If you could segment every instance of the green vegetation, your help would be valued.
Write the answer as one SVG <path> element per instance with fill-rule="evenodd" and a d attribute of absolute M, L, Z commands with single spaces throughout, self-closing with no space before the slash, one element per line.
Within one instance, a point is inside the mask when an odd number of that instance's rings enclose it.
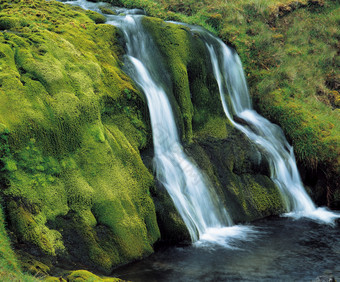
<path fill-rule="evenodd" d="M 166 23 L 159 19 L 146 17 L 143 20 L 144 26 L 151 34 L 164 59 L 164 64 L 171 76 L 172 86 L 176 116 L 179 117 L 180 132 L 182 132 L 182 139 L 190 144 L 196 131 L 202 130 L 208 120 L 215 119 L 220 120 L 223 115 L 223 110 L 221 105 L 216 83 L 212 74 L 209 70 L 207 65 L 208 57 L 203 42 L 198 38 L 192 36 L 188 28 L 178 25 L 170 23 Z M 225 124 L 225 118 L 221 125 Z"/>
<path fill-rule="evenodd" d="M 187 149 L 198 165 L 205 173 L 217 191 L 220 199 L 224 204 L 227 210 L 234 222 L 240 222 L 251 221 L 271 215 L 275 215 L 284 212 L 282 198 L 279 191 L 273 182 L 269 179 L 269 166 L 265 159 L 263 159 L 255 146 L 244 136 L 235 129 L 229 128 L 227 137 L 217 137 L 199 138 L 195 139 L 193 143 L 186 147 Z"/>
<path fill-rule="evenodd" d="M 13 233 L 18 243 L 28 246 L 22 257 L 22 261 L 33 261 L 27 253 L 33 252 L 43 258 L 47 273 L 54 260 L 80 262 L 107 273 L 115 266 L 152 253 L 152 245 L 160 236 L 156 220 L 155 208 L 148 190 L 154 185 L 152 176 L 143 164 L 138 151 L 147 145 L 148 122 L 145 114 L 143 98 L 120 68 L 122 63 L 119 58 L 123 51 L 118 42 L 120 33 L 113 26 L 94 24 L 104 22 L 102 15 L 85 11 L 58 2 L 40 0 L 36 1 L 11 1 L 1 2 L 0 19 L 0 71 L 0 144 L 1 194 L 9 228 Z M 33 273 L 40 270 L 27 264 L 27 270 Z M 78 252 L 79 245 L 83 250 Z"/>
<path fill-rule="evenodd" d="M 53 273 L 54 263 L 58 261 L 75 269 L 80 265 L 109 274 L 114 267 L 153 253 L 153 245 L 160 237 L 159 225 L 164 233 L 161 238 L 174 242 L 188 239 L 187 231 L 167 194 L 155 188 L 153 177 L 142 161 L 139 151 L 151 148 L 151 132 L 145 99 L 121 69 L 124 50 L 120 44 L 121 34 L 115 27 L 104 24 L 105 18 L 99 14 L 53 1 L 37 0 L 0 1 L 0 196 L 3 201 L 0 211 L 0 276 L 10 279 L 29 280 L 21 271 L 27 271 L 39 277 Z M 331 183 L 336 183 L 339 175 L 339 102 L 336 48 L 338 3 L 314 1 L 313 2 L 241 1 L 236 3 L 221 1 L 198 1 L 114 0 L 114 4 L 145 8 L 149 15 L 203 25 L 234 46 L 241 55 L 249 81 L 256 107 L 265 115 L 282 126 L 294 146 L 298 159 L 310 167 L 325 169 Z M 207 57 L 203 44 L 184 27 L 153 18 L 145 18 L 142 23 L 151 33 L 163 57 L 163 62 L 171 77 L 172 100 L 181 134 L 186 147 L 209 177 L 236 222 L 250 220 L 282 212 L 282 205 L 278 191 L 268 177 L 267 162 L 258 159 L 258 153 L 245 138 L 234 130 L 223 114 L 216 83 L 205 62 Z M 62 276 L 70 281 L 99 280 L 97 276 L 82 269 Z M 18 261 L 12 250 L 6 230 L 10 231 Z M 112 13 L 109 6 L 102 5 L 101 12 Z M 54 277 L 48 277 L 47 281 L 59 281 Z M 324 25 L 314 26 L 316 19 Z M 328 188 L 330 194 L 340 194 Z"/>
<path fill-rule="evenodd" d="M 90 282 L 91 281 L 95 282 L 96 281 L 115 282 L 123 281 L 123 280 L 116 278 L 100 278 L 99 276 L 92 274 L 92 273 L 85 270 L 77 270 L 79 271 L 74 271 L 70 273 L 67 277 L 67 281 L 72 282 L 77 282 L 86 281 Z"/>

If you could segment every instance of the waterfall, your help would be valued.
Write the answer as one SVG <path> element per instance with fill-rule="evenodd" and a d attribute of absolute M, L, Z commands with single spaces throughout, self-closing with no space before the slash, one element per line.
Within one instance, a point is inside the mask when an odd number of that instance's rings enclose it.
<path fill-rule="evenodd" d="M 204 246 L 214 244 L 230 247 L 233 239 L 248 240 L 257 232 L 248 226 L 232 226 L 233 222 L 207 178 L 203 175 L 199 169 L 188 157 L 184 152 L 180 142 L 173 112 L 166 91 L 169 87 L 170 83 L 168 76 L 162 64 L 161 56 L 150 35 L 144 30 L 141 22 L 143 10 L 118 8 L 121 15 L 107 15 L 107 24 L 111 24 L 121 29 L 125 38 L 127 50 L 125 57 L 125 70 L 145 94 L 149 109 L 152 129 L 154 150 L 154 163 L 157 178 L 167 190 L 184 222 L 190 234 L 192 242 L 196 242 L 196 246 Z M 69 4 L 75 5 L 101 13 L 98 7 L 98 3 L 93 3 L 83 0 L 65 2 Z"/>
<path fill-rule="evenodd" d="M 174 117 L 169 100 L 163 85 L 166 85 L 166 79 L 163 81 L 166 74 L 162 75 L 165 69 L 162 65 L 158 51 L 151 38 L 143 29 L 141 21 L 141 16 L 133 15 L 127 15 L 123 17 L 116 17 L 116 19 L 108 22 L 120 28 L 124 34 L 127 46 L 127 52 L 125 66 L 126 71 L 144 93 L 147 99 L 150 114 L 153 136 L 155 169 L 157 178 L 167 190 L 186 225 L 188 229 L 193 242 L 208 236 L 210 241 L 217 240 L 212 233 L 226 226 L 232 225 L 232 221 L 215 192 L 196 166 L 186 155 L 183 150 L 180 142 Z"/>
<path fill-rule="evenodd" d="M 193 32 L 198 32 L 204 41 L 209 54 L 214 75 L 218 85 L 222 104 L 225 114 L 230 121 L 235 127 L 246 135 L 264 154 L 269 162 L 270 168 L 271 178 L 276 184 L 279 189 L 287 211 L 287 215 L 295 218 L 306 217 L 327 223 L 333 223 L 335 219 L 340 217 L 340 215 L 329 211 L 325 208 L 317 208 L 305 190 L 298 171 L 292 146 L 289 145 L 280 127 L 270 122 L 252 109 L 250 97 L 245 77 L 240 59 L 236 52 L 226 46 L 221 40 L 202 28 L 188 25 Z M 233 114 L 245 121 L 246 125 L 243 125 L 234 121 Z"/>
<path fill-rule="evenodd" d="M 125 70 L 145 94 L 149 109 L 152 127 L 154 150 L 154 163 L 157 178 L 167 190 L 188 229 L 193 242 L 203 243 L 208 242 L 228 246 L 228 238 L 245 239 L 245 234 L 250 234 L 254 232 L 251 228 L 243 226 L 227 227 L 233 224 L 231 219 L 213 188 L 197 167 L 185 154 L 180 143 L 173 112 L 166 92 L 170 89 L 168 75 L 162 65 L 161 57 L 151 37 L 144 31 L 141 20 L 143 12 L 137 9 L 129 10 L 123 8 L 119 10 L 122 16 L 107 15 L 107 24 L 111 24 L 120 28 L 124 34 L 127 50 L 125 58 Z M 233 125 L 255 143 L 268 159 L 271 171 L 271 177 L 280 190 L 289 215 L 297 218 L 302 216 L 311 218 L 331 224 L 339 216 L 323 208 L 316 208 L 303 186 L 296 165 L 293 150 L 286 140 L 281 129 L 256 113 L 252 108 L 247 86 L 239 57 L 220 40 L 201 28 L 189 26 L 193 32 L 198 32 L 206 44 L 207 52 L 210 56 L 211 65 L 218 85 L 224 112 Z M 99 12 L 98 3 L 93 3 L 82 0 L 65 2 L 71 4 L 76 5 Z M 234 121 L 233 115 L 237 115 L 247 123 L 246 127 Z"/>

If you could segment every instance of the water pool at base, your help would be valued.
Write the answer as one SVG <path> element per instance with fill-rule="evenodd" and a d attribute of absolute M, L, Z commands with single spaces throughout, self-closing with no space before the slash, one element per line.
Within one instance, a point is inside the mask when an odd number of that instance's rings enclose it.
<path fill-rule="evenodd" d="M 317 223 L 307 219 L 294 220 L 290 218 L 267 218 L 251 224 L 260 232 L 250 241 L 240 241 L 236 240 L 231 243 L 234 248 L 226 248 L 217 246 L 203 247 L 188 246 L 184 247 L 171 247 L 161 249 L 151 256 L 139 262 L 133 263 L 115 270 L 113 276 L 132 281 L 312 281 L 321 276 L 334 277 L 338 282 L 340 279 L 340 233 L 339 220 L 337 226 L 331 226 Z"/>

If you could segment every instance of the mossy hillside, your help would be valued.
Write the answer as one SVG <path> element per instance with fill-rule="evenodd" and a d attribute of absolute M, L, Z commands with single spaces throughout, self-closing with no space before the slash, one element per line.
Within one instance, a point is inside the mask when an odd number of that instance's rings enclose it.
<path fill-rule="evenodd" d="M 340 145 L 339 108 L 336 103 L 339 89 L 336 83 L 339 77 L 338 46 L 337 16 L 339 12 L 339 6 L 327 1 L 323 6 L 318 6 L 313 9 L 300 9 L 286 15 L 283 20 L 276 23 L 273 35 L 280 35 L 282 39 L 275 39 L 273 48 L 278 46 L 276 51 L 271 50 L 272 57 L 280 67 L 275 69 L 271 75 L 257 74 L 261 81 L 258 85 L 255 98 L 261 111 L 272 120 L 280 124 L 294 146 L 297 157 L 300 163 L 309 170 L 306 181 L 313 189 L 316 200 L 321 204 L 338 207 L 339 203 L 338 193 L 340 185 Z M 272 80 L 277 78 L 282 77 L 274 85 Z M 316 20 L 319 24 L 315 25 Z"/>
<path fill-rule="evenodd" d="M 39 255 L 47 261 L 73 261 L 108 272 L 115 266 L 152 253 L 152 245 L 159 236 L 154 207 L 148 189 L 154 185 L 152 177 L 141 161 L 138 149 L 146 146 L 148 126 L 143 99 L 120 68 L 119 55 L 124 52 L 118 43 L 119 33 L 114 27 L 107 25 L 96 25 L 92 16 L 78 8 L 70 7 L 57 2 L 37 1 L 8 1 L 1 4 L 0 18 L 10 18 L 15 24 L 9 26 L 0 34 L 1 68 L 0 108 L 1 138 L 2 190 L 9 227 L 20 244 L 25 243 L 26 251 Z M 74 248 L 76 240 L 82 242 L 85 251 L 78 255 Z"/>
<path fill-rule="evenodd" d="M 242 60 L 257 110 L 272 121 L 281 125 L 289 141 L 293 144 L 295 153 L 301 167 L 305 167 L 309 172 L 310 178 L 305 180 L 314 190 L 323 190 L 322 196 L 314 199 L 320 203 L 336 207 L 339 183 L 339 111 L 338 66 L 338 25 L 339 3 L 335 1 L 282 0 L 260 1 L 195 1 L 187 0 L 181 1 L 141 0 L 137 1 L 119 0 L 115 4 L 144 8 L 149 15 L 168 20 L 175 20 L 203 26 L 218 35 L 226 42 L 236 48 Z M 322 179 L 326 179 L 327 189 L 320 187 Z M 315 26 L 315 22 L 321 23 Z"/>

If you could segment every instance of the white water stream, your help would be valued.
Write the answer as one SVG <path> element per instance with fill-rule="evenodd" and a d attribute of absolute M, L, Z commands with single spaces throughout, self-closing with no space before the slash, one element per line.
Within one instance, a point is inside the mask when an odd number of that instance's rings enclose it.
<path fill-rule="evenodd" d="M 225 236 L 238 237 L 242 232 L 250 229 L 246 227 L 226 227 L 232 225 L 232 221 L 218 197 L 206 178 L 184 152 L 181 146 L 174 117 L 168 97 L 162 83 L 157 79 L 164 69 L 159 58 L 158 51 L 149 35 L 143 29 L 140 16 L 126 16 L 111 23 L 123 29 L 127 45 L 127 71 L 136 83 L 142 89 L 146 96 L 149 108 L 153 134 L 154 154 L 154 161 L 157 178 L 167 190 L 187 227 L 193 242 L 200 240 L 212 242 L 219 244 L 226 244 Z"/>
<path fill-rule="evenodd" d="M 305 190 L 298 171 L 292 146 L 287 141 L 280 127 L 268 121 L 252 109 L 249 93 L 241 62 L 236 52 L 229 48 L 218 38 L 199 27 L 191 27 L 193 31 L 199 32 L 205 42 L 209 52 L 214 75 L 218 84 L 221 99 L 224 111 L 226 115 L 233 125 L 247 136 L 265 154 L 270 166 L 271 178 L 280 190 L 287 212 L 286 216 L 290 216 L 295 218 L 306 217 L 327 223 L 334 223 L 335 219 L 340 217 L 340 215 L 330 211 L 325 208 L 317 208 Z M 247 125 L 243 125 L 234 121 L 233 114 L 244 120 Z"/>

